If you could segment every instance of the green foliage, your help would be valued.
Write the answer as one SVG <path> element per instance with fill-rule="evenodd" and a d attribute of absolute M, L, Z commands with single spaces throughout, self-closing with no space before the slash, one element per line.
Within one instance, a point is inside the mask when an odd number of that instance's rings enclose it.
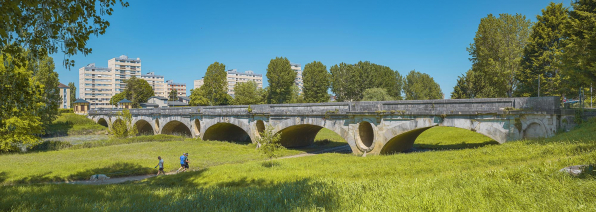
<path fill-rule="evenodd" d="M 298 86 L 296 85 L 292 85 L 291 88 L 291 93 L 290 100 L 286 103 L 305 103 L 304 97 L 305 96 L 300 94 L 300 90 Z"/>
<path fill-rule="evenodd" d="M 124 99 L 126 99 L 126 94 L 125 92 L 121 92 L 121 93 L 116 94 L 111 97 L 110 102 L 111 105 L 118 106 L 118 102 L 119 102 Z"/>
<path fill-rule="evenodd" d="M 191 101 L 191 105 L 221 105 L 230 104 L 229 99 L 227 92 L 227 74 L 225 70 L 225 66 L 223 63 L 215 62 L 209 66 L 205 74 L 204 81 L 204 85 L 199 88 L 198 93 L 195 88 L 192 93 L 190 97 Z"/>
<path fill-rule="evenodd" d="M 561 57 L 565 45 L 564 28 L 567 21 L 567 16 L 568 10 L 564 7 L 562 3 L 556 4 L 551 2 L 547 8 L 542 10 L 542 15 L 537 15 L 537 21 L 532 27 L 532 32 L 529 38 L 529 41 L 525 47 L 523 53 L 523 59 L 521 62 L 523 69 L 518 72 L 517 77 L 519 81 L 519 85 L 516 91 L 516 96 L 523 96 L 527 97 L 534 96 L 538 96 L 538 78 L 540 78 L 540 94 L 543 96 L 560 96 L 564 85 L 569 82 L 561 83 Z"/>
<path fill-rule="evenodd" d="M 20 67 L 15 65 L 13 58 L 9 56 L 4 57 L 0 56 L 0 99 L 0 152 L 11 151 L 17 150 L 19 145 L 28 145 L 37 143 L 40 139 L 34 135 L 39 135 L 43 134 L 42 119 L 37 113 L 44 110 L 46 106 L 44 99 L 44 88 L 40 81 L 33 78 L 33 71 L 27 68 L 26 63 Z"/>
<path fill-rule="evenodd" d="M 393 97 L 389 95 L 385 89 L 383 88 L 372 88 L 365 90 L 364 93 L 363 101 L 388 101 L 393 100 Z"/>
<path fill-rule="evenodd" d="M 146 80 L 141 79 L 134 76 L 124 82 L 126 82 L 126 89 L 122 92 L 115 95 L 110 99 L 110 104 L 118 107 L 118 102 L 124 99 L 127 99 L 133 102 L 133 108 L 139 108 L 141 103 L 147 102 L 150 97 L 154 96 L 154 91 L 150 84 Z"/>
<path fill-rule="evenodd" d="M 71 108 L 75 108 L 74 107 L 73 103 L 76 101 L 76 91 L 77 89 L 74 83 L 75 82 L 70 82 L 69 81 L 68 86 L 70 90 L 70 100 L 69 104 Z"/>
<path fill-rule="evenodd" d="M 138 143 L 147 142 L 167 142 L 184 140 L 184 137 L 171 135 L 165 135 L 162 134 L 158 135 L 144 135 L 127 138 L 114 138 L 107 140 L 97 140 L 74 144 L 70 142 L 66 141 L 60 141 L 48 140 L 34 146 L 30 147 L 30 151 L 53 151 L 70 149 L 72 150 L 76 149 L 93 148 L 100 147 L 117 145 Z"/>
<path fill-rule="evenodd" d="M 67 109 L 62 108 L 58 109 L 59 114 L 68 113 L 74 113 L 74 109 L 71 108 Z"/>
<path fill-rule="evenodd" d="M 393 99 L 402 99 L 403 77 L 396 71 L 391 70 L 389 67 L 378 65 L 367 61 L 365 62 L 360 61 L 356 64 L 352 65 L 341 63 L 330 68 L 331 76 L 331 91 L 336 94 L 337 101 L 358 101 L 362 100 L 363 94 L 366 89 L 375 88 L 384 88 Z"/>
<path fill-rule="evenodd" d="M 262 89 L 259 89 L 257 83 L 253 81 L 247 81 L 249 82 L 244 82 L 236 83 L 234 87 L 234 104 L 238 105 L 242 105 L 259 104 L 263 101 L 261 97 L 261 95 Z"/>
<path fill-rule="evenodd" d="M 330 87 L 330 75 L 325 65 L 318 61 L 314 61 L 305 65 L 303 73 L 302 72 L 304 85 L 303 91 L 304 95 L 304 101 L 310 103 L 320 103 L 329 101 L 329 96 L 328 91 Z"/>
<path fill-rule="evenodd" d="M 48 56 L 44 56 L 36 60 L 32 58 L 30 62 L 26 66 L 33 74 L 33 80 L 40 83 L 43 87 L 44 91 L 42 97 L 38 100 L 45 105 L 38 110 L 35 114 L 40 116 L 43 128 L 46 129 L 58 115 L 58 108 L 62 103 L 62 99 L 60 95 L 58 74 L 54 70 L 54 63 L 52 58 Z"/>
<path fill-rule="evenodd" d="M 270 159 L 275 158 L 279 156 L 279 150 L 281 150 L 286 149 L 280 144 L 281 138 L 281 133 L 275 133 L 273 130 L 275 129 L 270 125 L 266 125 L 266 126 L 264 131 L 260 133 L 260 137 L 256 139 L 259 146 L 258 148 L 261 153 Z"/>
<path fill-rule="evenodd" d="M 290 61 L 284 57 L 277 57 L 274 59 L 272 59 L 268 65 L 266 76 L 269 84 L 267 103 L 276 104 L 287 103 L 291 101 L 292 95 L 292 86 L 296 77 L 297 73 L 291 69 Z"/>
<path fill-rule="evenodd" d="M 169 96 L 169 101 L 176 101 L 178 100 L 177 95 L 177 91 L 176 89 L 172 89 L 174 90 L 170 91 Z"/>
<path fill-rule="evenodd" d="M 81 135 L 105 134 L 107 128 L 103 126 L 96 123 L 92 120 L 83 115 L 76 114 L 72 113 L 61 113 L 53 123 L 49 125 L 45 133 L 46 136 L 58 136 Z M 63 109 L 66 110 L 73 110 L 71 109 Z"/>
<path fill-rule="evenodd" d="M 569 13 L 565 29 L 565 41 L 566 43 L 563 56 L 563 62 L 566 78 L 570 83 L 567 89 L 569 96 L 577 96 L 578 87 L 589 87 L 589 85 L 596 82 L 596 2 L 592 0 L 577 0 L 572 3 L 573 9 Z M 575 89 L 569 89 L 571 87 Z"/>
<path fill-rule="evenodd" d="M 468 97 L 494 98 L 497 97 L 512 97 L 515 90 L 518 84 L 516 77 L 522 69 L 521 63 L 523 52 L 531 32 L 531 21 L 523 15 L 500 14 L 498 18 L 490 14 L 486 17 L 481 19 L 474 41 L 467 50 L 471 56 L 472 68 L 469 72 L 475 72 L 472 74 L 466 74 L 466 78 L 455 87 L 459 87 L 457 92 L 465 91 L 469 93 Z M 464 89 L 466 83 L 475 89 Z M 461 98 L 463 93 L 456 95 L 456 98 Z"/>
<path fill-rule="evenodd" d="M 60 51 L 67 56 L 63 62 L 64 66 L 69 68 L 74 66 L 75 62 L 67 58 L 81 52 L 84 56 L 91 53 L 93 49 L 85 47 L 91 35 L 103 35 L 110 24 L 103 16 L 112 14 L 116 0 L 85 1 L 63 0 L 29 0 L 27 1 L 1 1 L 0 6 L 0 29 L 0 48 L 5 59 L 9 54 L 15 58 L 14 64 L 18 67 L 24 67 L 29 57 L 23 54 L 25 48 L 30 50 L 32 58 L 43 58 Z M 127 7 L 128 3 L 120 0 L 120 5 Z"/>
<path fill-rule="evenodd" d="M 439 99 L 443 99 L 443 94 L 438 83 L 436 83 L 432 77 L 425 73 L 421 73 L 413 70 L 406 76 L 404 87 L 404 91 L 407 100 L 420 100 Z"/>
<path fill-rule="evenodd" d="M 128 109 L 123 109 L 123 110 L 119 112 L 109 132 L 115 138 L 125 138 L 138 135 L 138 131 L 136 127 L 132 125 L 132 115 Z"/>

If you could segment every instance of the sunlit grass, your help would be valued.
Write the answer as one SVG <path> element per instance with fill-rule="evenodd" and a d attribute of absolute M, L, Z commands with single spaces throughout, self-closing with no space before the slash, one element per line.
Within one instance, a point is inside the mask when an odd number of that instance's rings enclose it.
<path fill-rule="evenodd" d="M 490 138 L 479 133 L 475 133 L 465 129 L 456 128 L 452 127 L 434 127 L 429 129 L 424 132 L 416 139 L 415 146 L 417 148 L 438 150 L 451 149 L 459 149 L 481 147 L 481 146 L 498 144 L 499 143 Z"/>
<path fill-rule="evenodd" d="M 574 177 L 557 171 L 565 166 L 596 163 L 596 123 L 589 123 L 576 130 L 547 139 L 509 142 L 501 145 L 491 145 L 447 151 L 432 151 L 390 155 L 359 157 L 347 154 L 328 154 L 279 160 L 272 166 L 268 166 L 258 159 L 244 163 L 231 163 L 207 168 L 200 171 L 153 178 L 141 182 L 118 185 L 92 186 L 84 185 L 22 185 L 1 187 L 0 209 L 28 211 L 33 210 L 69 210 L 134 211 L 161 210 L 245 211 L 430 211 L 596 211 L 596 180 L 594 176 Z M 204 143 L 201 149 L 207 154 L 206 147 L 215 148 L 212 155 L 205 155 L 205 159 L 224 154 L 229 157 L 255 148 L 251 145 L 242 146 L 224 143 Z M 130 148 L 117 154 L 128 155 L 122 159 L 144 163 Z M 150 146 L 158 143 L 135 144 L 76 150 L 80 151 L 125 146 Z M 456 145 L 466 141 L 470 134 L 462 134 L 460 139 L 451 139 Z M 196 154 L 191 153 L 191 162 L 198 160 Z M 441 136 L 427 135 L 433 145 L 432 137 L 439 138 Z M 439 141 L 441 145 L 452 145 L 446 141 Z M 146 163 L 153 165 L 150 158 Z M 161 151 L 163 147 L 153 146 Z"/>
<path fill-rule="evenodd" d="M 56 120 L 53 121 L 46 131 L 46 134 L 50 136 L 57 136 L 80 135 L 105 134 L 107 129 L 108 128 L 96 123 L 92 120 L 83 115 L 80 115 L 72 113 L 63 113 L 58 116 Z"/>

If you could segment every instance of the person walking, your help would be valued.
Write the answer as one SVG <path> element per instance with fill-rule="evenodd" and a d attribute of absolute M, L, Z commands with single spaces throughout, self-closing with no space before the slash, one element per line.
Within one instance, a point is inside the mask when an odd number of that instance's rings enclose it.
<path fill-rule="evenodd" d="M 183 153 L 183 154 L 180 158 L 180 162 L 181 166 L 177 171 L 176 173 L 180 172 L 182 169 L 182 172 L 186 171 L 186 166 L 187 158 L 186 154 L 188 153 Z"/>
<path fill-rule="evenodd" d="M 185 169 L 188 170 L 189 170 L 189 164 L 188 153 L 185 153 L 186 158 L 185 161 Z"/>
<path fill-rule="evenodd" d="M 164 163 L 163 159 L 159 156 L 158 157 L 158 161 L 159 161 L 157 166 L 155 167 L 156 169 L 159 165 L 159 169 L 158 172 L 156 176 L 157 176 L 161 173 L 165 175 L 164 168 L 163 162 Z"/>

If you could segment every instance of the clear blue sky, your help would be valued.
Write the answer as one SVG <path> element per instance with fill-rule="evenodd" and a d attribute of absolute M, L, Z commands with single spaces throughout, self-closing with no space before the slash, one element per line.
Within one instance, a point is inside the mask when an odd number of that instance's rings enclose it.
<path fill-rule="evenodd" d="M 90 39 L 88 46 L 93 48 L 93 53 L 87 56 L 79 55 L 72 57 L 76 62 L 76 67 L 69 71 L 61 65 L 62 54 L 53 54 L 61 83 L 75 82 L 78 88 L 78 69 L 90 63 L 105 67 L 109 59 L 125 54 L 132 58 L 141 57 L 143 73 L 153 71 L 177 82 L 186 83 L 189 95 L 193 85 L 193 80 L 202 78 L 209 64 L 217 61 L 225 64 L 227 69 L 250 70 L 265 75 L 268 62 L 277 56 L 287 57 L 290 61 L 304 65 L 315 60 L 324 63 L 328 68 L 341 62 L 355 63 L 361 60 L 388 66 L 404 75 L 411 70 L 427 73 L 439 83 L 448 99 L 458 76 L 472 67 L 466 49 L 472 42 L 480 20 L 488 14 L 520 13 L 535 21 L 535 17 L 552 1 L 544 0 L 510 0 L 488 1 L 483 0 L 447 1 L 329 1 L 325 0 L 277 1 L 183 1 L 129 0 L 130 6 L 126 8 L 116 7 L 114 15 L 107 17 L 111 25 L 105 34 Z M 564 3 L 569 6 L 568 1 L 556 0 Z"/>

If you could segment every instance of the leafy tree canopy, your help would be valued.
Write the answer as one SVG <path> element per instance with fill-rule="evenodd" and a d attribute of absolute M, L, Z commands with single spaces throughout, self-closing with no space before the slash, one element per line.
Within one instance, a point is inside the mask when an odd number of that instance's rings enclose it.
<path fill-rule="evenodd" d="M 404 92 L 406 95 L 406 100 L 420 100 L 439 99 L 443 99 L 443 94 L 438 83 L 436 83 L 432 77 L 425 73 L 421 73 L 413 70 L 406 76 L 404 87 Z"/>
<path fill-rule="evenodd" d="M 74 61 L 67 58 L 78 53 L 86 55 L 92 52 L 86 45 L 91 35 L 104 34 L 110 23 L 104 19 L 105 15 L 112 15 L 116 0 L 77 1 L 73 0 L 6 0 L 0 2 L 0 38 L 0 49 L 2 54 L 6 59 L 9 54 L 14 59 L 13 63 L 19 67 L 26 65 L 27 57 L 36 58 L 41 58 L 60 51 L 67 57 L 63 62 L 64 66 L 69 68 L 74 66 Z M 119 0 L 120 6 L 127 7 L 129 3 Z M 23 54 L 25 49 L 30 50 L 30 54 Z"/>
<path fill-rule="evenodd" d="M 236 83 L 234 87 L 234 104 L 241 105 L 259 104 L 262 103 L 262 97 L 261 95 L 262 89 L 259 89 L 257 83 L 253 81 L 249 81 L 247 82 Z"/>
<path fill-rule="evenodd" d="M 313 62 L 306 64 L 302 76 L 303 74 L 304 89 L 303 87 L 304 97 L 304 101 L 311 103 L 318 103 L 325 102 L 329 101 L 329 96 L 328 91 L 330 87 L 330 75 L 325 65 L 318 61 L 313 61 Z"/>
<path fill-rule="evenodd" d="M 296 77 L 297 73 L 291 69 L 290 61 L 284 57 L 277 57 L 271 60 L 268 66 L 266 75 L 269 83 L 268 103 L 278 104 L 291 102 L 292 94 L 292 86 Z"/>
<path fill-rule="evenodd" d="M 385 89 L 383 88 L 371 88 L 364 91 L 363 100 L 364 101 L 388 101 L 393 100 L 393 97 L 389 95 Z"/>

